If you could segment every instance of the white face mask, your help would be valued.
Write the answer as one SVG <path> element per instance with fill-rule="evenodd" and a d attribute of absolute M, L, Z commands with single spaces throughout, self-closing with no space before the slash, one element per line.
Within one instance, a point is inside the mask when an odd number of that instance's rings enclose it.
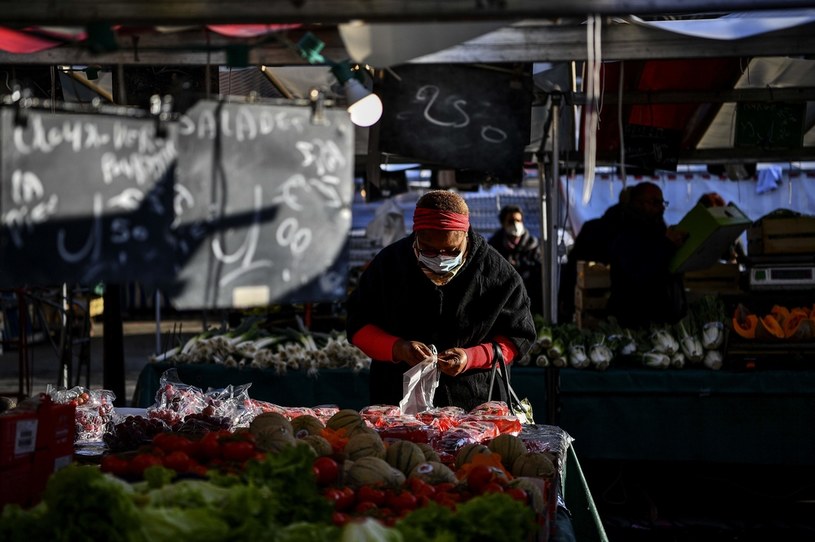
<path fill-rule="evenodd" d="M 462 264 L 463 258 L 463 252 L 460 252 L 457 256 L 441 255 L 441 254 L 434 257 L 428 257 L 418 253 L 418 260 L 432 271 L 437 274 L 441 275 L 446 274 L 454 270 Z"/>
<path fill-rule="evenodd" d="M 523 224 L 520 222 L 514 222 L 505 226 L 505 230 L 508 235 L 515 237 L 519 237 L 523 234 L 525 230 Z"/>

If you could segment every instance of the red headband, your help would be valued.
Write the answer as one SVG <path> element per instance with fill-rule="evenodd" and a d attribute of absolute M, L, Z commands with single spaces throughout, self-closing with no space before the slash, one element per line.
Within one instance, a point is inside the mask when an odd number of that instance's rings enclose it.
<path fill-rule="evenodd" d="M 413 231 L 432 229 L 448 231 L 468 231 L 469 227 L 469 217 L 463 214 L 434 209 L 421 208 L 417 207 L 414 212 L 413 221 Z"/>

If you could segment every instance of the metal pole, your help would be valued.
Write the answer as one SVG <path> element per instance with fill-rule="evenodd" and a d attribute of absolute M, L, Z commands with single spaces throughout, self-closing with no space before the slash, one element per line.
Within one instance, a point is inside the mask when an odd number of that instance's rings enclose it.
<path fill-rule="evenodd" d="M 561 102 L 559 97 L 553 97 L 551 113 L 553 115 L 552 122 L 552 145 L 551 174 L 548 179 L 548 185 L 547 212 L 549 219 L 550 248 L 546 264 L 549 268 L 548 310 L 550 315 L 547 321 L 557 324 L 557 307 L 559 266 L 558 257 L 558 227 L 559 175 L 560 120 Z"/>
<path fill-rule="evenodd" d="M 161 347 L 161 308 L 160 310 L 161 296 L 160 291 L 157 289 L 155 293 L 155 297 L 154 301 L 155 305 L 155 314 L 156 326 L 155 337 L 156 345 L 155 350 L 156 356 L 162 352 Z"/>
<path fill-rule="evenodd" d="M 557 190 L 556 185 L 559 174 L 558 160 L 560 99 L 553 96 L 550 112 L 552 119 L 551 125 L 553 150 L 552 155 L 551 174 L 547 176 L 543 171 L 543 161 L 539 159 L 539 180 L 542 245 L 542 257 L 541 276 L 543 296 L 543 318 L 548 323 L 556 323 L 557 315 L 557 262 L 556 195 Z"/>

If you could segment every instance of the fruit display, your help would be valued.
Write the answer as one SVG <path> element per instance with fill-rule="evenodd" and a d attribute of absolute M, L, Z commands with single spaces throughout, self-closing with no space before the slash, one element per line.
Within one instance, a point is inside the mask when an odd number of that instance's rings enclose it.
<path fill-rule="evenodd" d="M 52 474 L 40 503 L 29 507 L 7 505 L 0 516 L 0 539 L 8 541 L 70 537 L 136 541 L 177 539 L 185 535 L 211 540 L 363 540 L 372 531 L 382 536 L 376 540 L 530 540 L 545 540 L 554 518 L 560 464 L 570 439 L 561 429 L 550 426 L 525 426 L 519 431 L 500 432 L 498 426 L 510 429 L 514 426 L 477 419 L 481 411 L 485 418 L 495 418 L 504 405 L 487 403 L 470 412 L 449 409 L 425 416 L 413 430 L 427 433 L 423 443 L 383 436 L 391 424 L 400 424 L 397 407 L 382 404 L 361 410 L 316 408 L 323 416 L 303 413 L 309 409 L 279 407 L 277 412 L 260 412 L 245 426 L 182 433 L 160 418 L 129 416 L 118 422 L 119 431 L 133 431 L 134 439 L 119 438 L 119 446 L 132 441 L 133 449 L 106 452 L 97 466 L 70 465 Z M 467 428 L 454 439 L 444 439 L 445 433 L 455 433 L 459 424 Z M 187 395 L 184 400 L 196 401 L 195 396 Z"/>

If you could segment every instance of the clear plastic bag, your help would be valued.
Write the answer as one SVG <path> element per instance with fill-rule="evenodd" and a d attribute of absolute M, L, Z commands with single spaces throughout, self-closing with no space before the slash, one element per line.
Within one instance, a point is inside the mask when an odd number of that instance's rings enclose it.
<path fill-rule="evenodd" d="M 431 345 L 432 356 L 410 368 L 403 376 L 403 397 L 399 405 L 403 414 L 412 415 L 433 408 L 433 401 L 440 378 L 440 372 L 437 361 L 437 353 L 435 347 Z"/>

